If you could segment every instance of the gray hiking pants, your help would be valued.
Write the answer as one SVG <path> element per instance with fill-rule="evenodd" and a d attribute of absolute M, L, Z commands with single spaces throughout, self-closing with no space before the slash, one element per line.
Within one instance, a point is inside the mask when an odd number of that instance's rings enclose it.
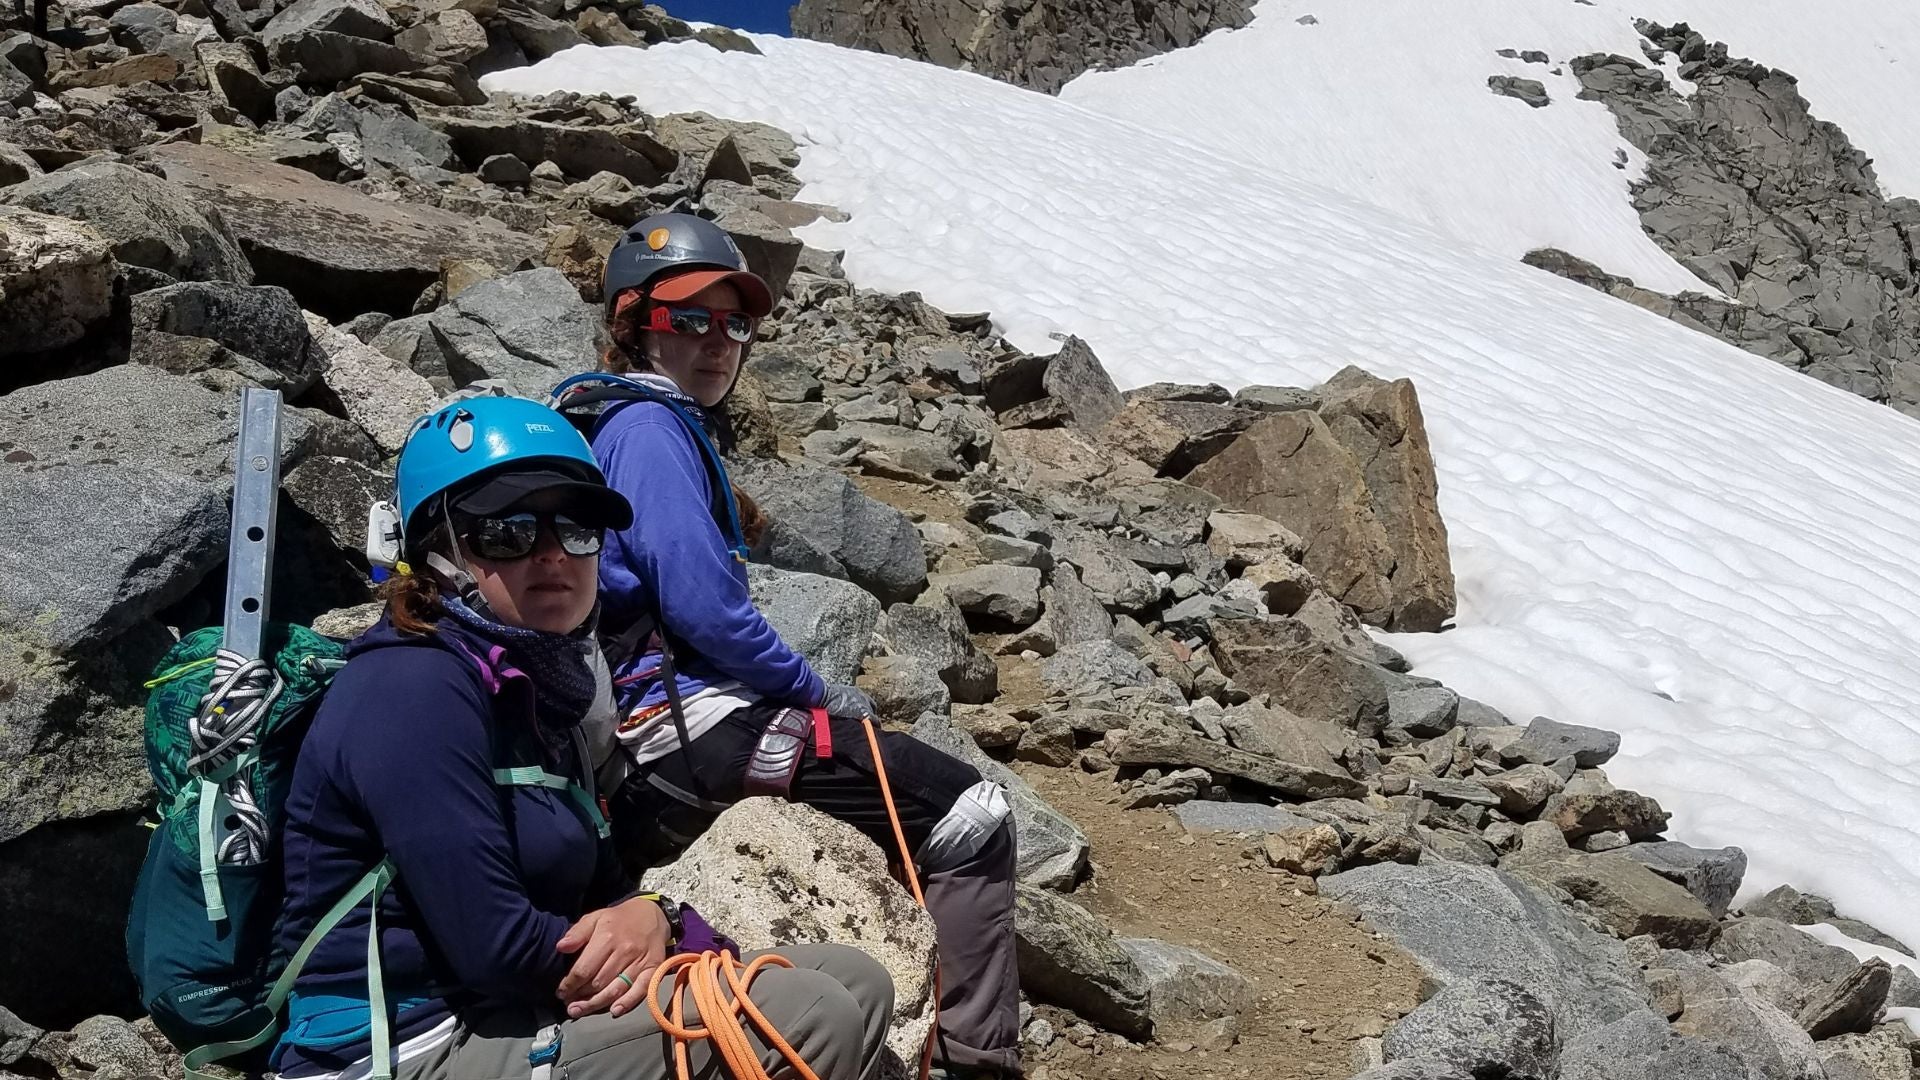
<path fill-rule="evenodd" d="M 846 946 L 824 945 L 788 946 L 777 951 L 795 964 L 794 969 L 764 968 L 752 984 L 752 1000 L 821 1080 L 875 1080 L 894 1001 L 894 988 L 884 969 L 867 954 Z M 643 1007 L 616 1018 L 603 1013 L 563 1022 L 551 1080 L 674 1080 L 673 1044 Z M 398 1066 L 396 1080 L 529 1080 L 531 1068 L 528 1055 L 540 1025 L 530 1011 L 462 1018 L 452 1039 L 430 1052 Z M 691 1045 L 689 1058 L 693 1077 L 723 1079 L 725 1068 L 706 1040 Z M 779 1051 L 766 1044 L 748 1020 L 747 1033 L 772 1076 L 785 1079 L 794 1075 Z M 697 1023 L 697 1011 L 689 994 L 687 1021 Z"/>

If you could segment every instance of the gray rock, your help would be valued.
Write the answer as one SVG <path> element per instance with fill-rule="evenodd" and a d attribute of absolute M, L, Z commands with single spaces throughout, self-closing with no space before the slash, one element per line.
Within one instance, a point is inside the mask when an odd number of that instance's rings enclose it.
<path fill-rule="evenodd" d="M 1133 399 L 1101 430 L 1102 437 L 1117 448 L 1133 455 L 1162 475 L 1180 477 L 1220 452 L 1260 416 L 1256 412 L 1203 402 Z"/>
<path fill-rule="evenodd" d="M 887 610 L 884 634 L 896 652 L 924 661 L 931 665 L 958 703 L 983 703 L 991 701 L 997 692 L 998 669 L 974 647 L 962 612 L 950 602 L 940 603 L 922 602 L 916 605 L 896 604 Z"/>
<path fill-rule="evenodd" d="M 1817 1047 L 1824 1067 L 1826 1080 L 1911 1080 L 1913 1059 L 1900 1031 L 1877 1030 L 1869 1034 L 1844 1035 L 1819 1043 Z"/>
<path fill-rule="evenodd" d="M 1917 955 L 1906 944 L 1866 923 L 1840 915 L 1830 900 L 1817 895 L 1802 893 L 1788 885 L 1782 885 L 1745 906 L 1742 913 L 1747 915 L 1771 917 L 1797 925 L 1829 923 L 1850 937 L 1912 956 Z"/>
<path fill-rule="evenodd" d="M 1535 717 L 1521 738 L 1507 746 L 1501 753 L 1502 760 L 1511 763 L 1533 763 L 1547 765 L 1571 756 L 1580 768 L 1592 768 L 1604 764 L 1618 751 L 1620 739 L 1617 734 L 1599 729 L 1561 723 L 1546 717 Z"/>
<path fill-rule="evenodd" d="M 1642 988 L 1637 972 L 1621 943 L 1595 933 L 1559 905 L 1516 877 L 1490 868 L 1453 863 L 1411 866 L 1383 862 L 1319 879 L 1320 894 L 1358 909 L 1375 929 L 1400 944 L 1442 985 L 1477 977 L 1507 980 L 1528 988 L 1553 1010 L 1555 1031 L 1562 1040 L 1575 1039 L 1641 1008 Z"/>
<path fill-rule="evenodd" d="M 324 138 L 349 134 L 358 140 L 364 164 L 424 176 L 432 175 L 418 170 L 446 169 L 458 165 L 449 137 L 417 121 L 393 105 L 377 101 L 351 105 L 337 93 L 319 100 L 298 123 L 297 127 Z M 366 171 L 378 174 L 372 167 Z"/>
<path fill-rule="evenodd" d="M 333 83 L 370 73 L 396 74 L 417 68 L 419 62 L 402 48 L 371 38 L 329 31 L 304 30 L 287 34 L 276 40 L 269 54 L 277 67 L 297 70 L 305 81 L 316 83 Z"/>
<path fill-rule="evenodd" d="M 1273 703 L 1300 715 L 1330 720 L 1353 728 L 1362 737 L 1378 736 L 1387 720 L 1391 673 L 1321 640 L 1307 624 L 1296 619 L 1274 617 L 1261 621 L 1234 620 L 1217 622 L 1212 627 L 1212 653 L 1221 670 L 1242 690 L 1252 694 L 1269 693 Z"/>
<path fill-rule="evenodd" d="M 1099 535 L 1087 532 L 1078 532 L 1054 540 L 1053 551 L 1056 560 L 1068 563 L 1079 570 L 1082 583 L 1111 611 L 1141 612 L 1159 600 L 1162 588 L 1149 573 L 1120 555 Z"/>
<path fill-rule="evenodd" d="M 988 561 L 1007 565 L 1032 567 L 1045 573 L 1052 570 L 1054 564 L 1051 552 L 1043 545 L 1029 541 L 993 534 L 987 534 L 980 537 L 976 546 L 982 557 Z"/>
<path fill-rule="evenodd" d="M 886 968 L 895 986 L 895 1009 L 886 1043 L 902 1060 L 915 1060 L 933 1022 L 936 939 L 933 921 L 887 873 L 884 852 L 850 826 L 802 804 L 767 798 L 749 798 L 730 808 L 674 863 L 648 871 L 641 884 L 694 905 L 704 917 L 749 950 L 830 941 L 862 949 Z"/>
<path fill-rule="evenodd" d="M 1813 1039 L 1820 1040 L 1844 1034 L 1865 1032 L 1879 1020 L 1892 980 L 1892 967 L 1883 960 L 1873 958 L 1863 963 L 1844 979 L 1812 997 L 1798 1015 L 1799 1023 Z"/>
<path fill-rule="evenodd" d="M 1475 781 L 1456 778 L 1417 778 L 1415 784 L 1418 794 L 1444 806 L 1472 805 L 1477 806 L 1494 806 L 1499 804 L 1499 796 L 1484 785 Z"/>
<path fill-rule="evenodd" d="M 1036 998 L 1069 1008 L 1086 1019 L 1112 1031 L 1137 1038 L 1149 1036 L 1153 1026 L 1150 1010 L 1151 983 L 1132 955 L 1098 919 L 1060 895 L 1020 883 L 1016 888 L 1016 943 L 1022 988 Z"/>
<path fill-rule="evenodd" d="M 489 43 L 485 28 L 474 15 L 460 8 L 448 8 L 431 14 L 428 18 L 396 35 L 393 43 L 427 64 L 460 64 L 486 53 Z M 482 178 L 508 187 L 524 187 L 530 178 L 528 166 L 512 155 L 495 155 L 486 159 L 496 163 L 490 171 L 482 162 Z"/>
<path fill-rule="evenodd" d="M 0 202 L 88 223 L 112 245 L 114 258 L 122 264 L 145 267 L 181 280 L 221 280 L 247 284 L 254 280 L 254 269 L 220 214 L 196 203 L 190 191 L 144 171 L 115 162 L 97 161 L 72 166 L 24 181 L 0 193 Z"/>
<path fill-rule="evenodd" d="M 1123 398 L 1130 404 L 1137 401 L 1159 401 L 1198 402 L 1221 405 L 1231 403 L 1232 393 L 1219 384 L 1185 384 L 1169 382 L 1159 382 L 1123 391 Z"/>
<path fill-rule="evenodd" d="M 1060 768 L 1072 764 L 1076 757 L 1075 732 L 1069 723 L 1057 715 L 1049 714 L 1038 718 L 1031 722 L 1016 744 L 1015 757 L 1020 760 Z"/>
<path fill-rule="evenodd" d="M 1322 721 L 1308 720 L 1277 707 L 1264 707 L 1252 701 L 1227 709 L 1218 721 L 1221 732 L 1232 745 L 1241 750 L 1298 764 L 1329 773 L 1343 773 L 1342 760 L 1355 758 L 1356 746 L 1343 728 Z M 1202 706 L 1197 703 L 1189 715 L 1200 722 Z"/>
<path fill-rule="evenodd" d="M 82 1021 L 73 1029 L 73 1039 L 65 1048 L 69 1067 L 93 1075 L 134 1077 L 164 1075 L 167 1071 L 167 1057 L 153 1046 L 134 1025 L 119 1017 L 108 1015 L 97 1015 Z"/>
<path fill-rule="evenodd" d="M 802 655 L 825 681 L 851 684 L 860 670 L 867 645 L 880 616 L 879 603 L 863 589 L 836 578 L 784 570 L 758 564 L 748 564 L 748 576 L 753 602 L 785 642 Z"/>
<path fill-rule="evenodd" d="M 1233 833 L 1259 833 L 1311 827 L 1316 822 L 1280 807 L 1252 803 L 1203 801 L 1186 803 L 1175 808 L 1175 816 L 1188 831 L 1198 833 L 1228 832 Z"/>
<path fill-rule="evenodd" d="M 1388 716 L 1386 728 L 1388 732 L 1400 731 L 1416 737 L 1431 737 L 1452 729 L 1456 722 L 1460 700 L 1456 694 L 1444 687 L 1430 686 L 1394 690 L 1388 694 Z"/>
<path fill-rule="evenodd" d="M 25 1057 L 35 1041 L 45 1034 L 44 1030 L 27 1023 L 5 1008 L 0 1006 L 0 1066 L 13 1065 Z"/>
<path fill-rule="evenodd" d="M 1500 861 L 1502 869 L 1559 889 L 1587 906 L 1606 926 L 1623 939 L 1648 934 L 1665 947 L 1675 949 L 1705 948 L 1719 929 L 1715 918 L 1693 894 L 1635 861 L 1618 856 L 1593 855 L 1567 850 L 1552 851 L 1523 839 L 1523 850 Z"/>
<path fill-rule="evenodd" d="M 36 160 L 18 145 L 10 142 L 0 141 L 0 187 L 12 186 L 32 177 L 42 175 L 44 171 Z"/>
<path fill-rule="evenodd" d="M 395 31 L 395 25 L 385 9 L 375 0 L 297 0 L 278 12 L 260 31 L 261 41 L 270 51 L 282 40 L 301 33 L 321 31 L 379 40 L 391 39 Z"/>
<path fill-rule="evenodd" d="M 1542 765 L 1526 764 L 1509 771 L 1480 778 L 1480 782 L 1497 796 L 1502 811 L 1514 817 L 1530 817 L 1540 809 L 1547 799 L 1564 788 L 1565 782 L 1558 774 Z"/>
<path fill-rule="evenodd" d="M 1280 412 L 1315 409 L 1318 405 L 1318 397 L 1313 391 L 1299 388 L 1258 385 L 1250 385 L 1242 388 L 1233 395 L 1232 403 L 1236 406 L 1262 412 Z"/>
<path fill-rule="evenodd" d="M 1715 1000 L 1689 1003 L 1683 1015 L 1674 1025 L 1674 1031 L 1707 1039 L 1728 1047 L 1745 1059 L 1759 1080 L 1825 1080 L 1826 1075 L 1813 1041 L 1792 1018 L 1770 1005 L 1735 995 Z"/>
<path fill-rule="evenodd" d="M 1798 1015 L 1807 1005 L 1810 992 L 1827 988 L 1801 981 L 1778 967 L 1764 960 L 1752 959 L 1718 968 L 1713 973 L 1745 996 L 1763 1001 L 1790 1015 Z M 1702 991 L 1696 978 L 1698 973 L 1688 969 L 1688 962 L 1682 962 L 1671 956 L 1662 956 L 1662 963 L 1671 962 L 1676 966 L 1667 973 L 1679 976 L 1675 981 L 1683 1005 L 1688 993 L 1704 1000 L 1716 996 L 1712 991 Z M 1683 1010 L 1676 1008 L 1669 1014 L 1676 1016 Z M 1650 969 L 1650 986 L 1653 982 L 1651 972 L 1658 969 Z"/>
<path fill-rule="evenodd" d="M 1556 1045 L 1552 1010 L 1526 988 L 1502 979 L 1469 978 L 1455 981 L 1396 1023 L 1385 1036 L 1383 1049 L 1386 1063 L 1429 1057 L 1445 1060 L 1476 1074 L 1500 1075 L 1515 1080 L 1549 1080 L 1553 1075 Z"/>
<path fill-rule="evenodd" d="M 345 185 L 329 183 L 299 169 L 251 159 L 212 146 L 178 142 L 151 148 L 143 153 L 204 204 L 216 207 L 224 221 L 264 268 L 263 282 L 287 287 L 309 310 L 344 317 L 370 310 L 405 312 L 422 290 L 438 279 L 443 259 L 475 259 L 499 268 L 539 255 L 541 243 L 490 218 L 469 216 L 403 201 L 378 199 Z M 578 359 L 573 370 L 591 365 L 592 355 Z"/>
<path fill-rule="evenodd" d="M 0 619 L 62 650 L 108 639 L 186 594 L 224 555 L 235 407 L 229 396 L 148 368 L 127 366 L 25 388 L 0 398 L 0 430 L 5 430 L 7 506 L 0 560 L 9 564 L 0 587 Z M 283 422 L 283 469 L 303 456 L 312 426 L 296 416 Z M 140 409 L 101 410 L 100 402 L 140 402 Z"/>
<path fill-rule="evenodd" d="M 1740 848 L 1699 849 L 1672 840 L 1628 846 L 1620 854 L 1642 863 L 1662 876 L 1683 886 L 1704 904 L 1716 918 L 1723 917 L 1734 895 L 1738 892 L 1747 864 L 1745 853 Z"/>
<path fill-rule="evenodd" d="M 393 317 L 383 312 L 366 312 L 344 323 L 339 328 L 364 343 L 370 343 L 393 321 Z"/>
<path fill-rule="evenodd" d="M 109 315 L 114 300 L 116 269 L 110 244 L 95 230 L 86 225 L 19 207 L 0 206 L 0 355 L 37 352 L 73 345 Z"/>
<path fill-rule="evenodd" d="M 1901 965 L 1894 968 L 1893 978 L 1888 994 L 1886 1003 L 1888 1008 L 1920 1008 L 1920 975 L 1916 975 L 1912 968 Z"/>
<path fill-rule="evenodd" d="M 305 314 L 312 350 L 320 360 L 321 380 L 338 410 L 357 425 L 385 455 L 397 454 L 404 445 L 415 421 L 430 408 L 436 398 L 432 387 L 425 379 L 398 361 L 311 313 Z"/>
<path fill-rule="evenodd" d="M 1027 728 L 1024 722 L 1001 709 L 990 705 L 964 706 L 954 708 L 951 718 L 952 723 L 972 739 L 975 745 L 984 750 L 1013 748 Z"/>
<path fill-rule="evenodd" d="M 559 381 L 592 366 L 600 336 L 600 313 L 594 305 L 584 303 L 572 283 L 557 268 L 541 267 L 472 285 L 434 313 L 430 324 L 448 362 L 449 372 L 458 386 L 483 379 L 501 380 L 521 395 L 543 401 Z"/>
<path fill-rule="evenodd" d="M 1199 767 L 1214 774 L 1231 776 L 1299 798 L 1364 798 L 1366 786 L 1345 773 L 1238 750 L 1189 731 L 1183 731 L 1162 720 L 1142 716 L 1125 730 L 1109 734 L 1108 751 L 1114 762 L 1124 765 L 1166 765 Z"/>
<path fill-rule="evenodd" d="M 1161 622 L 1170 633 L 1182 636 L 1205 636 L 1215 622 L 1236 619 L 1259 620 L 1264 616 L 1264 605 L 1257 602 L 1230 598 L 1224 595 L 1213 595 L 1199 593 L 1168 607 L 1161 613 Z"/>
<path fill-rule="evenodd" d="M 1114 636 L 1114 621 L 1098 597 L 1082 582 L 1076 569 L 1069 565 L 1056 567 L 1051 576 L 1051 593 L 1046 608 L 1046 616 L 1056 648 L 1111 640 Z"/>
<path fill-rule="evenodd" d="M 1161 806 L 1175 806 L 1187 803 L 1206 795 L 1212 787 L 1212 776 L 1203 769 L 1181 769 L 1152 780 L 1144 776 L 1123 789 L 1125 796 L 1122 806 L 1127 809 L 1142 809 Z"/>
<path fill-rule="evenodd" d="M 1003 785 L 1008 791 L 1017 831 L 1017 879 L 1035 887 L 1070 890 L 1088 865 L 1089 842 L 1079 827 L 1040 797 L 1026 782 L 1001 763 L 989 758 L 968 736 L 945 717 L 926 714 L 913 725 L 912 736 L 977 768 L 984 778 Z"/>
<path fill-rule="evenodd" d="M 178 30 L 178 18 L 174 12 L 157 4 L 141 2 L 120 9 L 108 17 L 108 25 L 116 41 L 135 52 L 148 53 L 159 51 L 165 38 Z"/>
<path fill-rule="evenodd" d="M 527 164 L 519 158 L 511 154 L 495 154 L 484 158 L 476 172 L 486 182 L 509 188 L 523 188 L 531 181 L 531 171 Z"/>
<path fill-rule="evenodd" d="M 1252 1002 L 1256 988 L 1252 981 L 1227 965 L 1192 948 L 1149 938 L 1122 938 L 1119 943 L 1146 976 L 1149 988 L 1148 1010 L 1158 1037 L 1165 1038 L 1168 1030 L 1183 1025 L 1196 1025 L 1239 1015 Z"/>
<path fill-rule="evenodd" d="M 766 542 L 773 565 L 849 579 L 886 603 L 911 600 L 926 586 L 926 555 L 917 531 L 904 514 L 863 494 L 850 480 L 836 472 L 808 463 L 753 459 L 736 462 L 731 471 L 733 481 L 751 496 L 771 521 Z"/>
<path fill-rule="evenodd" d="M 1533 108 L 1540 108 L 1552 103 L 1545 87 L 1539 80 L 1522 78 L 1505 75 L 1488 76 L 1488 88 L 1497 95 L 1511 97 L 1523 101 Z"/>
<path fill-rule="evenodd" d="M 1541 820 L 1553 822 L 1572 840 L 1607 831 L 1619 831 L 1636 840 L 1652 837 L 1663 831 L 1670 816 L 1652 798 L 1630 791 L 1589 792 L 1576 790 L 1570 785 L 1569 789 L 1550 796 L 1541 811 Z"/>
<path fill-rule="evenodd" d="M 929 586 L 944 592 L 962 612 L 1017 629 L 1031 624 L 1039 617 L 1041 609 L 1039 594 L 1042 576 L 1038 569 L 1000 565 L 981 565 L 955 573 L 935 575 L 929 579 Z"/>
<path fill-rule="evenodd" d="M 1092 641 L 1066 647 L 1056 652 L 1042 667 L 1042 678 L 1052 695 L 1071 700 L 1082 699 L 1109 694 L 1118 687 L 1151 685 L 1153 674 L 1143 663 L 1112 641 Z"/>
<path fill-rule="evenodd" d="M 999 534 L 1042 544 L 1052 544 L 1053 536 L 1049 528 L 1031 515 L 1018 509 L 1002 511 L 989 516 L 984 523 L 987 528 Z"/>
<path fill-rule="evenodd" d="M 793 350 L 777 345 L 765 348 L 756 348 L 746 365 L 746 370 L 759 381 L 771 402 L 799 403 L 821 401 L 822 385 L 811 365 Z"/>
<path fill-rule="evenodd" d="M 953 441 L 940 433 L 919 431 L 888 424 L 845 422 L 836 431 L 842 438 L 858 440 L 858 459 L 866 472 L 905 478 L 913 483 L 937 479 L 959 479 L 967 474 L 968 469 Z"/>
<path fill-rule="evenodd" d="M 918 658 L 905 656 L 883 656 L 869 659 L 855 684 L 867 692 L 874 702 L 878 717 L 897 722 L 908 721 L 928 713 L 945 716 L 951 709 L 951 694 L 931 664 Z"/>
<path fill-rule="evenodd" d="M 1217 28 L 1245 26 L 1251 8 L 1241 0 L 1209 0 L 1149 11 L 1126 4 L 1055 4 L 1026 10 L 1032 13 L 1017 21 L 971 8 L 917 3 L 881 11 L 843 0 L 806 0 L 793 11 L 792 29 L 799 36 L 970 70 L 1048 94 L 1087 70 L 1123 68 L 1143 58 L 1190 45 Z"/>
<path fill-rule="evenodd" d="M 1404 1060 L 1371 1068 L 1355 1075 L 1351 1080 L 1478 1080 L 1466 1068 L 1438 1058 L 1424 1057 Z"/>
<path fill-rule="evenodd" d="M 610 171 L 645 189 L 669 178 L 678 156 L 640 125 L 571 125 L 489 113 L 477 115 L 440 115 L 431 118 L 431 124 L 449 136 L 463 160 L 478 161 L 497 154 L 511 154 L 528 163 L 551 162 L 568 176 L 582 179 Z"/>
<path fill-rule="evenodd" d="M 1559 1056 L 1559 1080 L 1755 1080 L 1745 1061 L 1730 1048 L 1705 1039 L 1676 1035 L 1664 1019 L 1642 1009 L 1566 1043 Z"/>
<path fill-rule="evenodd" d="M 209 339 L 255 362 L 259 370 L 269 377 L 261 384 L 293 398 L 307 391 L 320 377 L 319 359 L 309 347 L 311 336 L 303 313 L 291 294 L 279 287 L 196 281 L 144 291 L 132 299 L 132 322 L 136 337 L 145 332 Z"/>
<path fill-rule="evenodd" d="M 1790 925 L 1775 919 L 1749 917 L 1726 921 L 1711 949 L 1714 956 L 1728 963 L 1757 959 L 1766 961 L 1805 981 L 1823 984 L 1837 983 L 1849 977 L 1859 966 L 1859 961 L 1844 949 L 1824 944 Z"/>

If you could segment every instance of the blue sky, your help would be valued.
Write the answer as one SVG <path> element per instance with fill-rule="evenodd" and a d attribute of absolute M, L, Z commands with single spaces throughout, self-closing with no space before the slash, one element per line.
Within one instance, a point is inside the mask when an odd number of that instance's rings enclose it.
<path fill-rule="evenodd" d="M 715 23 L 749 31 L 776 33 L 784 35 L 789 32 L 788 14 L 793 0 L 664 0 L 663 4 L 672 15 L 685 19 Z"/>

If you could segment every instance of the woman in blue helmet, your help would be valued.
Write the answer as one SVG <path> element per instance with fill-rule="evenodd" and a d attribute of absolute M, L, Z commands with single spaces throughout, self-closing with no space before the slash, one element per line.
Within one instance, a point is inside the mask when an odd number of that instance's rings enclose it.
<path fill-rule="evenodd" d="M 691 909 L 633 890 L 618 864 L 596 803 L 581 723 L 595 703 L 596 574 L 605 531 L 631 525 L 631 504 L 607 486 L 582 436 L 543 404 L 516 398 L 472 398 L 418 420 L 396 469 L 401 574 L 389 586 L 383 619 L 352 644 L 305 737 L 286 801 L 282 945 L 291 952 L 369 870 L 389 865 L 393 882 L 326 932 L 299 973 L 272 1066 L 282 1078 L 383 1076 L 435 1080 L 551 1075 L 595 1080 L 665 1079 L 673 1074 L 673 1054 L 644 1002 L 648 974 L 670 952 L 713 942 Z M 756 1003 L 820 1077 L 875 1076 L 893 992 L 883 968 L 853 948 L 812 946 L 784 950 L 797 968 L 764 970 L 751 987 Z M 778 1051 L 756 1044 L 773 1076 L 792 1076 Z M 694 1044 L 695 1069 L 711 1070 L 707 1043 Z M 377 915 L 378 960 L 370 962 L 369 929 Z"/>
<path fill-rule="evenodd" d="M 619 708 L 618 738 L 632 770 L 613 801 L 613 823 L 624 852 L 639 862 L 657 861 L 697 835 L 720 809 L 748 795 L 773 795 L 807 803 L 859 828 L 892 853 L 897 847 L 860 717 L 872 711 L 871 701 L 855 687 L 827 684 L 767 623 L 750 599 L 745 564 L 757 512 L 730 485 L 719 453 L 731 439 L 724 408 L 760 319 L 770 313 L 775 299 L 724 231 L 702 218 L 669 212 L 630 227 L 607 259 L 603 289 L 612 348 L 603 361 L 609 375 L 583 376 L 562 385 L 557 405 L 587 431 L 610 484 L 636 507 L 632 525 L 612 531 L 599 573 Z M 1018 1075 L 1018 989 L 1013 930 L 1015 843 L 1005 791 L 959 760 L 904 735 L 883 732 L 879 741 L 895 804 L 937 925 L 943 986 L 935 1058 L 949 1074 Z"/>

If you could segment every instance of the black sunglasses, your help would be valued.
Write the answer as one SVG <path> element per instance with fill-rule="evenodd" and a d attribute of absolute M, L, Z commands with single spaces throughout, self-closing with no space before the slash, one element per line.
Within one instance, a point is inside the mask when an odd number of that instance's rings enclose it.
<path fill-rule="evenodd" d="M 601 552 L 604 542 L 604 529 L 580 524 L 561 514 L 518 513 L 499 517 L 476 517 L 466 519 L 461 534 L 474 555 L 492 561 L 512 561 L 527 557 L 535 550 L 542 527 L 550 529 L 564 552 L 573 557 L 593 556 Z"/>

